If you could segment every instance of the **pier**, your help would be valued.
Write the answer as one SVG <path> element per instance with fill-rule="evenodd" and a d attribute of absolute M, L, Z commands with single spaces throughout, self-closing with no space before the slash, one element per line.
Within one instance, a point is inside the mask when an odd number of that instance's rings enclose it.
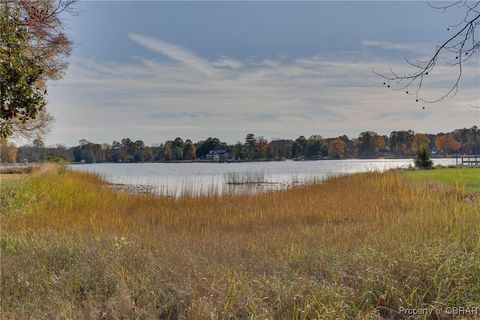
<path fill-rule="evenodd" d="M 474 154 L 476 155 L 457 155 L 456 158 L 456 165 L 467 166 L 480 166 L 480 155 Z"/>

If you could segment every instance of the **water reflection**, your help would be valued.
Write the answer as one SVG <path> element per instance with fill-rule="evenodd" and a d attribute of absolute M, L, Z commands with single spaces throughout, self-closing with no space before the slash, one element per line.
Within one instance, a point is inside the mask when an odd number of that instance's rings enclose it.
<path fill-rule="evenodd" d="M 152 192 L 166 195 L 177 196 L 187 193 L 194 196 L 215 193 L 231 193 L 238 194 L 263 192 L 288 188 L 295 185 L 319 181 L 331 176 L 370 171 L 383 171 L 395 168 L 406 168 L 414 165 L 412 160 L 376 159 L 378 160 L 338 160 L 304 161 L 257 162 L 243 163 L 143 163 L 115 164 L 111 163 L 71 165 L 70 169 L 97 173 L 109 182 L 120 185 L 133 192 Z M 455 165 L 455 159 L 434 159 L 435 165 Z"/>

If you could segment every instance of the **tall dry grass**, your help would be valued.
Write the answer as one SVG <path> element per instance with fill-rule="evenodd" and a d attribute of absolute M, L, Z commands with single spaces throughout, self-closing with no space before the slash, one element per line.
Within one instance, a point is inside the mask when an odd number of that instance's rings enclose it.
<path fill-rule="evenodd" d="M 480 211 L 477 204 L 463 201 L 461 188 L 434 187 L 406 180 L 396 173 L 369 173 L 329 179 L 326 183 L 255 195 L 214 195 L 199 197 L 184 196 L 179 199 L 142 194 L 135 195 L 113 191 L 97 176 L 79 172 L 53 171 L 33 175 L 18 188 L 2 211 L 1 246 L 2 250 L 1 305 L 3 319 L 211 319 L 316 319 L 379 318 L 401 318 L 399 307 L 434 308 L 441 309 L 447 306 L 480 306 Z"/>

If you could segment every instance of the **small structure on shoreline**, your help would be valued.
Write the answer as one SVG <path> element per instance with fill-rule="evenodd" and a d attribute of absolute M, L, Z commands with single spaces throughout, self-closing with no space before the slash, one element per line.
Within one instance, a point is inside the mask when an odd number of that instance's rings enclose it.
<path fill-rule="evenodd" d="M 467 166 L 480 166 L 480 155 L 474 154 L 476 155 L 457 155 L 455 159 L 456 159 L 456 165 Z"/>
<path fill-rule="evenodd" d="M 210 161 L 220 162 L 225 161 L 229 161 L 233 160 L 231 152 L 226 149 L 219 149 L 215 150 L 211 150 L 207 155 L 206 153 L 206 159 Z"/>

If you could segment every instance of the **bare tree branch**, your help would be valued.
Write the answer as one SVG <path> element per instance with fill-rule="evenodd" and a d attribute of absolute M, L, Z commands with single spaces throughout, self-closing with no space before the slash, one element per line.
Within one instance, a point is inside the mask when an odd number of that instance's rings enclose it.
<path fill-rule="evenodd" d="M 410 88 L 405 94 L 414 95 L 417 102 L 423 102 L 424 104 L 440 102 L 449 97 L 455 96 L 458 91 L 463 72 L 463 66 L 474 55 L 480 50 L 480 42 L 476 37 L 475 33 L 480 26 L 480 1 L 474 2 L 463 0 L 442 6 L 435 6 L 429 3 L 432 8 L 445 11 L 454 7 L 465 8 L 465 15 L 459 23 L 448 26 L 447 31 L 454 30 L 454 34 L 441 44 L 437 48 L 431 57 L 426 61 L 413 61 L 405 57 L 405 60 L 408 65 L 414 68 L 414 71 L 404 74 L 400 74 L 394 71 L 390 67 L 390 72 L 386 74 L 373 71 L 384 79 L 384 85 L 395 90 L 404 90 Z M 446 56 L 447 58 L 445 65 L 449 67 L 456 68 L 456 75 L 450 88 L 443 94 L 437 98 L 427 99 L 421 95 L 424 82 L 426 78 L 437 66 L 440 56 Z"/>

